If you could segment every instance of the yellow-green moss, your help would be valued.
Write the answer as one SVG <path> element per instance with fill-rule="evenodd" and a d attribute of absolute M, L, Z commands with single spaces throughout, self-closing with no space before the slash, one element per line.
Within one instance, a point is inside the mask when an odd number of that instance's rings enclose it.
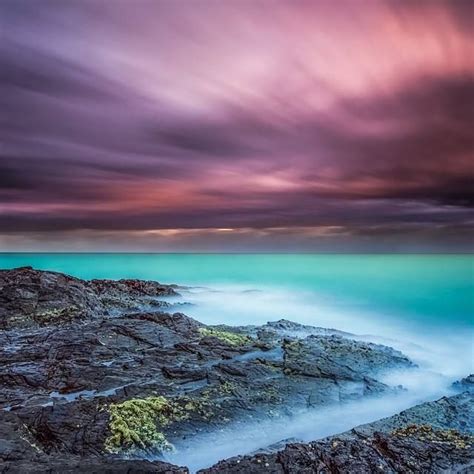
<path fill-rule="evenodd" d="M 463 434 L 454 429 L 442 430 L 436 430 L 430 425 L 419 425 L 413 424 L 392 431 L 392 435 L 399 437 L 414 437 L 423 441 L 438 443 L 448 443 L 453 445 L 459 449 L 469 449 L 474 439 L 473 435 Z"/>
<path fill-rule="evenodd" d="M 232 332 L 226 331 L 210 328 L 199 328 L 200 336 L 207 337 L 214 337 L 230 345 L 237 346 L 241 346 L 246 345 L 252 342 L 252 340 L 249 336 Z"/>
<path fill-rule="evenodd" d="M 174 422 L 187 420 L 193 413 L 206 420 L 211 419 L 212 413 L 206 401 L 187 397 L 179 397 L 175 399 L 168 399 L 162 396 L 154 396 L 141 399 L 133 399 L 120 403 L 112 404 L 108 406 L 109 418 L 109 430 L 110 434 L 105 441 L 105 450 L 112 453 L 125 452 L 131 452 L 139 450 L 150 451 L 165 451 L 173 448 L 161 430 Z"/>
<path fill-rule="evenodd" d="M 197 398 L 193 398 L 185 396 L 180 396 L 179 401 L 183 404 L 183 408 L 185 411 L 188 417 L 190 413 L 195 413 L 202 416 L 207 416 L 211 408 L 211 406 L 206 399 L 202 398 L 203 397 Z"/>
<path fill-rule="evenodd" d="M 272 386 L 265 388 L 262 392 L 264 401 L 266 401 L 270 403 L 279 402 L 280 402 L 282 398 L 280 394 L 276 388 Z"/>
<path fill-rule="evenodd" d="M 237 388 L 235 384 L 235 383 L 228 381 L 224 381 L 219 387 L 219 389 L 220 393 L 225 394 L 233 394 L 234 392 Z"/>
<path fill-rule="evenodd" d="M 159 429 L 164 427 L 173 422 L 186 416 L 179 406 L 163 397 L 159 396 L 140 399 L 133 399 L 120 403 L 112 404 L 108 407 L 109 415 L 109 427 L 110 435 L 105 442 L 106 451 L 112 452 L 154 449 L 167 450 L 171 447 L 164 435 Z"/>
<path fill-rule="evenodd" d="M 293 352 L 300 353 L 302 349 L 302 344 L 300 340 L 285 340 L 283 344 L 283 349 L 284 347 L 285 352 Z"/>
<path fill-rule="evenodd" d="M 77 307 L 73 305 L 69 306 L 60 308 L 52 308 L 41 311 L 36 312 L 32 317 L 35 321 L 41 324 L 45 324 L 49 322 L 64 319 L 64 320 L 69 319 L 75 315 L 78 311 Z"/>

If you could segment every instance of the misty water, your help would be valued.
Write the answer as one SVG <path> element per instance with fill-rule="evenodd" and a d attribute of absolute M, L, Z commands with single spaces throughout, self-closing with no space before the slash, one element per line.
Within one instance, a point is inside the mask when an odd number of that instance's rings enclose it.
<path fill-rule="evenodd" d="M 403 385 L 407 390 L 395 395 L 314 409 L 290 417 L 243 425 L 238 423 L 221 432 L 185 440 L 176 445 L 177 451 L 166 456 L 170 462 L 188 466 L 193 470 L 211 465 L 223 458 L 250 452 L 287 438 L 295 438 L 308 441 L 349 429 L 354 426 L 388 416 L 421 402 L 452 394 L 452 382 L 473 372 L 474 298 L 474 258 L 470 255 L 240 255 L 221 254 L 0 254 L 0 269 L 30 264 L 36 268 L 65 272 L 81 278 L 141 278 L 189 286 L 179 292 L 183 295 L 173 301 L 192 303 L 178 309 L 206 324 L 257 325 L 283 318 L 304 324 L 338 329 L 355 334 L 356 338 L 389 345 L 404 352 L 420 367 L 415 369 L 389 372 L 381 380 L 390 385 Z"/>

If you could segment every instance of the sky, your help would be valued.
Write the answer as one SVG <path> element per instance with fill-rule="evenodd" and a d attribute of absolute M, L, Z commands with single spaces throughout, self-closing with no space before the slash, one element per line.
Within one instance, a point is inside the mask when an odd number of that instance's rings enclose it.
<path fill-rule="evenodd" d="M 473 1 L 319 0 L 307 1 L 127 0 L 2 0 L 0 4 L 0 251 L 161 251 L 468 252 L 474 250 L 473 121 L 474 112 Z"/>

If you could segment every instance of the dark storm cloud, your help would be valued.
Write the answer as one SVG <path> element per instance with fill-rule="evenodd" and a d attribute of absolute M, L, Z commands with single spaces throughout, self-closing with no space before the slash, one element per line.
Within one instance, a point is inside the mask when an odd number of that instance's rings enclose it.
<path fill-rule="evenodd" d="M 457 77 L 421 77 L 387 97 L 377 96 L 369 99 L 344 101 L 336 114 L 344 117 L 339 126 L 327 127 L 321 119 L 314 125 L 316 142 L 323 142 L 326 149 L 335 157 L 341 182 L 346 184 L 344 192 L 351 196 L 351 184 L 362 178 L 371 178 L 375 181 L 361 188 L 355 187 L 355 194 L 361 193 L 368 196 L 401 199 L 425 199 L 470 206 L 473 202 L 472 169 L 471 163 L 474 138 L 471 129 L 474 118 L 474 80 L 471 75 Z M 370 126 L 385 128 L 385 133 L 371 133 Z M 361 124 L 361 130 L 350 128 L 355 124 Z"/>
<path fill-rule="evenodd" d="M 34 93 L 43 94 L 59 98 L 76 99 L 89 101 L 100 100 L 110 100 L 114 98 L 110 88 L 114 82 L 107 84 L 105 80 L 95 76 L 94 71 L 81 66 L 44 53 L 36 49 L 29 49 L 16 44 L 6 41 L 1 44 L 0 55 L 1 72 L 0 77 L 0 85 L 10 91 L 21 90 L 30 91 Z"/>
<path fill-rule="evenodd" d="M 296 229 L 323 226 L 343 228 L 345 235 L 365 235 L 371 238 L 388 232 L 427 236 L 430 232 L 447 235 L 447 227 L 455 228 L 468 240 L 473 220 L 471 209 L 474 199 L 472 168 L 474 101 L 473 71 L 469 45 L 471 34 L 466 24 L 472 6 L 467 2 L 368 2 L 359 10 L 348 2 L 345 15 L 330 2 L 275 3 L 274 22 L 268 20 L 263 2 L 214 6 L 204 0 L 197 7 L 142 1 L 134 8 L 127 2 L 117 2 L 113 8 L 106 2 L 4 2 L 5 37 L 0 46 L 0 122 L 2 137 L 0 152 L 0 227 L 3 233 L 72 232 L 81 230 L 134 232 L 158 229 L 254 229 L 256 233 L 268 228 Z"/>

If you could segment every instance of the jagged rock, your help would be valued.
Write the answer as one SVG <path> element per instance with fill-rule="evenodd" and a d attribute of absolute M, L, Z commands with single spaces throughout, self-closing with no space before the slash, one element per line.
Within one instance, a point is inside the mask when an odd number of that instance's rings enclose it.
<path fill-rule="evenodd" d="M 396 415 L 367 424 L 361 425 L 348 432 L 358 436 L 366 436 L 370 435 L 375 431 L 389 432 L 400 427 L 416 424 L 429 425 L 437 429 L 454 429 L 463 432 L 472 432 L 474 429 L 474 398 L 472 394 L 465 393 L 450 397 L 444 397 L 436 401 L 421 404 L 403 411 Z"/>
<path fill-rule="evenodd" d="M 168 302 L 156 299 L 160 297 L 177 296 L 177 285 L 165 285 L 152 281 L 145 281 L 133 279 L 111 280 L 102 280 L 94 279 L 87 283 L 98 296 L 100 300 L 111 312 L 116 314 L 130 311 L 134 311 L 157 308 L 166 308 L 170 306 Z"/>
<path fill-rule="evenodd" d="M 272 322 L 268 322 L 261 329 L 275 331 L 279 336 L 288 337 L 305 337 L 311 335 L 336 335 L 350 337 L 354 334 L 334 329 L 317 327 L 305 325 L 284 319 Z"/>
<path fill-rule="evenodd" d="M 34 270 L 30 267 L 24 267 L 14 270 L 0 270 L 0 329 L 6 329 L 36 327 L 59 323 L 74 321 L 101 315 L 105 313 L 105 308 L 94 291 L 82 280 L 55 272 L 47 272 Z"/>
<path fill-rule="evenodd" d="M 110 280 L 108 279 L 92 279 L 89 283 L 99 295 L 113 296 L 119 298 L 123 297 L 138 296 L 138 297 L 145 296 L 155 297 L 160 296 L 174 296 L 178 295 L 176 290 L 179 286 L 175 285 L 163 285 L 154 281 L 148 281 L 133 279 Z"/>
<path fill-rule="evenodd" d="M 115 314 L 128 310 L 168 306 L 168 303 L 155 299 L 160 297 L 177 295 L 176 286 L 162 285 L 156 282 L 136 280 L 98 280 L 86 281 L 56 272 L 34 270 L 30 267 L 23 267 L 11 270 L 0 270 L 0 329 L 30 328 L 69 323 L 75 321 L 83 321 L 91 318 L 104 316 L 106 313 Z"/>
<path fill-rule="evenodd" d="M 164 462 L 132 459 L 100 458 L 85 460 L 79 457 L 67 457 L 63 459 L 58 459 L 49 457 L 34 463 L 28 462 L 20 462 L 12 466 L 8 466 L 8 471 L 0 471 L 15 474 L 74 474 L 78 473 L 85 474 L 189 474 L 188 468 L 175 466 Z"/>
<path fill-rule="evenodd" d="M 468 391 L 472 393 L 474 393 L 474 374 L 470 374 L 470 375 L 460 380 L 453 383 L 453 388 L 460 391 Z"/>
<path fill-rule="evenodd" d="M 3 411 L 0 415 L 0 473 L 24 474 L 51 473 L 57 474 L 74 473 L 78 472 L 87 474 L 94 473 L 126 474 L 135 473 L 186 474 L 189 470 L 158 461 L 152 462 L 144 460 L 121 459 L 113 456 L 99 456 L 85 458 L 80 456 L 76 456 L 64 451 L 48 452 L 43 443 L 37 440 L 33 433 L 32 428 L 20 423 L 16 414 Z"/>
<path fill-rule="evenodd" d="M 409 368 L 414 365 L 401 353 L 385 346 L 352 340 L 349 334 L 301 325 L 283 320 L 257 327 L 206 326 L 181 313 L 171 314 L 160 310 L 169 303 L 160 299 L 176 295 L 177 287 L 136 280 L 82 280 L 57 273 L 23 268 L 0 272 L 0 399 L 0 471 L 12 468 L 12 461 L 22 466 L 24 472 L 41 472 L 44 466 L 50 466 L 52 472 L 65 472 L 66 466 L 90 466 L 86 470 L 102 469 L 129 472 L 165 472 L 162 465 L 148 465 L 115 460 L 108 450 L 112 436 L 116 447 L 127 455 L 144 456 L 156 451 L 155 441 L 174 444 L 199 434 L 232 429 L 232 423 L 262 420 L 299 413 L 307 409 L 394 390 L 376 379 L 380 371 L 400 367 Z M 137 407 L 141 407 L 146 429 L 134 423 Z M 121 407 L 122 418 L 112 423 L 112 407 Z"/>
<path fill-rule="evenodd" d="M 474 397 L 470 394 L 464 394 L 416 406 L 399 414 L 377 422 L 361 426 L 343 434 L 306 444 L 301 443 L 289 444 L 277 453 L 266 450 L 250 456 L 240 456 L 222 461 L 210 468 L 199 471 L 199 474 L 269 473 L 277 474 L 324 473 L 390 473 L 411 472 L 430 473 L 453 472 L 471 472 L 474 465 L 474 442 L 472 418 L 474 411 Z M 466 418 L 471 420 L 469 426 L 465 424 Z M 460 432 L 456 429 L 460 427 L 464 427 Z"/>
<path fill-rule="evenodd" d="M 400 352 L 386 346 L 371 343 L 349 340 L 336 335 L 324 336 L 318 336 L 310 335 L 304 339 L 292 340 L 285 339 L 283 343 L 284 355 L 284 365 L 286 369 L 294 373 L 315 377 L 356 381 L 362 381 L 369 376 L 391 368 L 404 368 L 413 366 L 412 362 Z"/>

